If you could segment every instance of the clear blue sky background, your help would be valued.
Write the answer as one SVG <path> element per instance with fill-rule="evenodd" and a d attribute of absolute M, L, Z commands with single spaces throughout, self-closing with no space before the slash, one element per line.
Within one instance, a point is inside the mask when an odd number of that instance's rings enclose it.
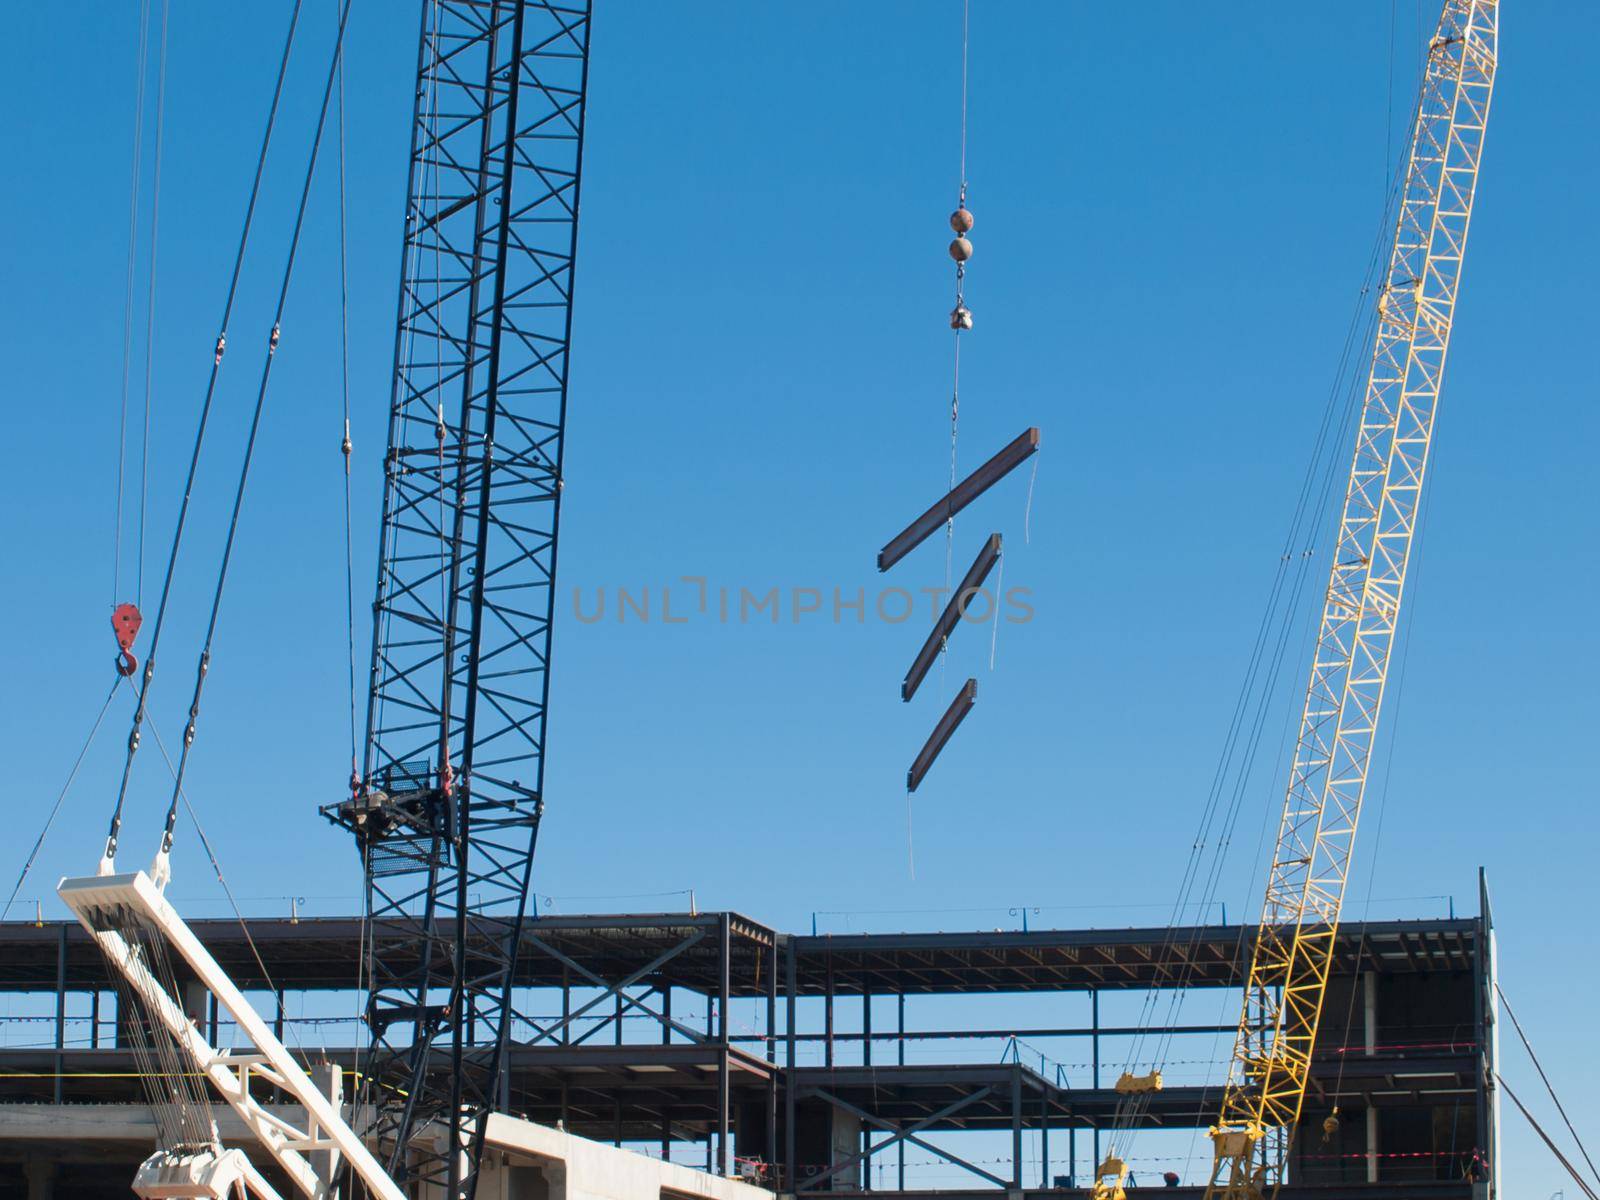
<path fill-rule="evenodd" d="M 1008 481 L 958 526 L 957 570 L 991 527 L 1007 535 L 1005 583 L 1033 589 L 1037 619 L 1001 629 L 991 674 L 988 629 L 958 633 L 948 672 L 905 707 L 896 688 L 924 624 L 558 624 L 546 819 L 536 887 L 557 909 L 681 907 L 680 890 L 790 929 L 1009 926 L 1019 904 L 1055 925 L 1162 923 L 1191 839 L 1383 201 L 1391 4 L 1365 0 L 1330 19 L 1259 2 L 1202 17 L 1190 4 L 977 3 L 972 25 L 970 178 L 977 225 L 968 297 L 979 322 L 963 353 L 962 460 L 970 467 L 1029 423 L 1045 433 L 1025 545 L 1026 476 Z M 874 550 L 937 493 L 947 468 L 951 267 L 944 251 L 958 168 L 959 8 L 955 2 L 760 5 L 606 2 L 595 23 L 561 568 L 563 588 L 659 588 L 689 574 L 734 587 L 877 588 Z M 1381 846 L 1368 823 L 1348 912 L 1386 917 L 1476 910 L 1475 869 L 1489 868 L 1507 988 L 1588 1128 L 1600 1115 L 1579 1085 L 1600 1071 L 1593 1033 L 1595 546 L 1596 387 L 1593 66 L 1568 4 L 1507 0 L 1501 72 L 1446 390 L 1404 687 L 1391 698 Z M 109 682 L 111 582 L 137 17 L 129 5 L 18 8 L 8 71 L 0 333 L 9 363 L 4 588 L 7 893 Z M 251 911 L 349 911 L 360 888 L 354 852 L 314 811 L 341 794 L 348 766 L 334 191 L 319 181 L 205 702 L 190 788 L 236 892 Z M 152 608 L 288 5 L 207 6 L 174 4 L 163 150 L 145 604 Z M 350 286 L 358 608 L 371 591 L 415 41 L 411 6 L 358 3 L 349 43 Z M 298 55 L 243 293 L 154 701 L 156 727 L 176 745 L 324 58 Z M 119 700 L 22 895 L 36 898 L 98 855 L 129 713 Z M 1273 714 L 1224 894 L 1234 919 L 1256 903 L 1255 832 L 1280 799 L 1287 694 Z M 915 800 L 916 878 L 907 871 L 903 769 L 946 697 L 968 672 L 979 676 L 979 705 Z M 154 849 L 165 774 L 146 740 L 124 850 L 137 863 Z M 1414 0 L 1397 2 L 1392 145 L 1403 141 L 1421 43 Z M 1516 1192 L 1544 1197 L 1564 1181 L 1508 1108 Z M 172 892 L 197 912 L 221 911 L 196 839 L 182 831 Z M 930 544 L 889 582 L 938 583 L 944 553 Z"/>

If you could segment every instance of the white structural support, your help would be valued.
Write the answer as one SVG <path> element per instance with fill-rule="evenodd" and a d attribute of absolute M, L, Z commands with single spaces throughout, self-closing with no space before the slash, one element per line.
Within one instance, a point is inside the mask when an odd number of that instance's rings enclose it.
<path fill-rule="evenodd" d="M 342 1116 L 337 1102 L 318 1088 L 191 931 L 147 874 L 139 872 L 62 880 L 57 893 L 99 943 L 109 963 L 126 979 L 149 1013 L 236 1114 L 300 1192 L 314 1200 L 334 1200 L 331 1179 L 342 1156 L 372 1196 L 385 1200 L 407 1199 Z M 158 931 L 254 1047 L 253 1052 L 225 1051 L 212 1046 L 186 1015 L 179 998 L 172 996 L 122 933 L 133 918 Z M 304 1109 L 304 1123 L 296 1125 L 259 1103 L 251 1093 L 252 1076 L 288 1094 Z M 252 1170 L 240 1179 L 264 1200 L 277 1200 L 276 1193 Z M 212 1161 L 219 1165 L 237 1152 L 229 1152 Z"/>

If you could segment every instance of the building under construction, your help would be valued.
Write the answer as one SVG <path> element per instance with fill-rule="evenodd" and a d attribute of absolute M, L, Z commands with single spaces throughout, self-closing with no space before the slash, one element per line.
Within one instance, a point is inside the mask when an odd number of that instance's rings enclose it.
<path fill-rule="evenodd" d="M 145 644 L 136 604 L 115 608 L 119 677 L 138 693 L 98 867 L 57 887 L 74 921 L 0 924 L 0 987 L 14 998 L 0 1069 L 0 1194 L 43 1200 L 133 1190 L 142 1197 L 428 1200 L 748 1200 L 767 1191 L 965 1195 L 1082 1189 L 1096 1200 L 1152 1189 L 1225 1200 L 1499 1196 L 1494 939 L 1485 884 L 1475 917 L 1346 923 L 1342 911 L 1405 599 L 1499 55 L 1499 0 L 1447 0 L 1420 56 L 1418 100 L 1280 570 L 1235 710 L 1234 724 L 1171 912 L 1210 912 L 1285 648 L 1305 623 L 1317 629 L 1258 923 L 1115 930 L 791 934 L 732 912 L 557 917 L 529 912 L 545 786 L 553 634 L 590 49 L 589 0 L 430 0 L 422 5 L 388 419 L 365 729 L 358 731 L 348 377 L 345 381 L 345 587 L 351 715 L 349 778 L 324 778 L 319 809 L 359 850 L 362 917 L 186 921 L 165 895 L 211 653 L 319 153 L 338 146 L 340 270 L 344 262 L 343 71 L 348 0 L 320 44 L 320 99 L 269 328 L 253 351 L 262 363 L 209 607 L 157 854 L 149 871 L 118 867 L 118 850 L 170 595 L 192 581 L 177 569 L 263 178 L 293 50 L 309 38 L 293 8 L 222 310 L 161 590 Z M 962 171 L 947 250 L 955 265 L 949 490 L 904 500 L 916 517 L 877 554 L 886 572 L 943 530 L 953 555 L 956 518 L 1039 449 L 1035 424 L 961 480 L 955 469 L 961 338 L 974 328 L 965 290 L 974 223 L 966 185 L 966 3 L 962 3 Z M 1002 555 L 1002 534 L 984 527 L 976 556 L 898 687 L 910 704 Z M 906 793 L 917 790 L 978 699 L 969 676 L 908 763 Z"/>
<path fill-rule="evenodd" d="M 1234 1023 L 1131 1026 L 1121 1016 L 1154 990 L 1182 980 L 1198 1008 L 1216 1009 L 1199 993 L 1236 995 L 1249 960 L 1251 927 L 829 935 L 782 934 L 735 912 L 543 917 L 525 926 L 515 988 L 516 1030 L 500 1104 L 537 1122 L 789 1192 L 1012 1193 L 1085 1187 L 1121 1098 L 1116 1087 L 1132 1035 L 1174 1035 L 1215 1049 Z M 1496 1146 L 1492 924 L 1486 894 L 1476 916 L 1343 925 L 1304 1113 L 1282 1197 L 1424 1197 L 1452 1200 L 1481 1196 Z M 88 933 L 74 922 L 0 925 L 0 987 L 31 1000 L 0 1055 L 0 1196 L 64 1200 L 119 1192 L 154 1145 L 155 1124 L 141 1092 L 114 981 Z M 250 920 L 248 940 L 234 919 L 191 922 L 212 954 L 314 1066 L 337 1065 L 353 1081 L 362 1051 L 338 1017 L 357 1006 L 362 922 L 341 918 Z M 1165 1085 L 1142 1115 L 1148 1131 L 1203 1133 L 1213 1122 L 1227 1064 L 1217 1053 L 1195 1082 Z M 1016 1028 L 980 1015 L 1006 994 L 1045 1000 L 1044 1010 L 1085 1014 L 1083 1021 Z M 1147 1166 L 1134 1143 L 1131 1186 L 1164 1188 L 1168 1170 L 1180 1177 L 1174 1195 L 1200 1195 L 1204 1183 L 1158 1153 Z M 218 1046 L 233 1040 L 203 989 L 186 979 L 195 1018 Z M 929 1019 L 936 998 L 970 1001 L 958 1027 Z M 341 1027 L 349 1045 L 321 1032 Z"/>

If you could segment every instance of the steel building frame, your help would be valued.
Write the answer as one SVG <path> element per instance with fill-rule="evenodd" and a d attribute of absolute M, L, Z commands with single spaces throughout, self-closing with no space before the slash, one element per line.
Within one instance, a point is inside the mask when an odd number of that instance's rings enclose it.
<path fill-rule="evenodd" d="M 685 1144 L 702 1145 L 707 1170 L 735 1171 L 734 1151 L 779 1190 L 813 1194 L 872 1186 L 905 1191 L 904 1146 L 937 1156 L 968 1174 L 973 1194 L 1049 1188 L 1060 1174 L 1082 1183 L 1115 1119 L 1119 1049 L 1138 1029 L 1103 1016 L 1104 1003 L 1157 986 L 1186 964 L 1197 988 L 1240 988 L 1246 975 L 1251 931 L 1232 925 L 1183 930 L 1053 930 L 785 936 L 733 912 L 613 916 L 545 916 L 526 922 L 517 959 L 504 1110 L 598 1140 L 655 1146 L 683 1162 Z M 1340 1103 L 1348 1113 L 1427 1106 L 1429 1091 L 1447 1090 L 1477 1112 L 1476 1142 L 1494 1166 L 1492 937 L 1486 890 L 1475 918 L 1346 924 L 1335 945 L 1334 970 L 1341 977 L 1436 977 L 1462 997 L 1466 1023 L 1454 1038 L 1426 1046 L 1362 1049 L 1358 1016 L 1350 1057 L 1320 1052 L 1312 1068 L 1317 1104 Z M 137 1103 L 136 1065 L 121 1036 L 119 1014 L 93 999 L 109 987 L 104 961 L 83 928 L 15 922 L 0 925 L 0 991 L 55 994 L 51 1045 L 0 1052 L 0 1162 L 6 1161 L 6 1120 L 33 1108 L 66 1122 L 107 1103 Z M 353 992 L 359 919 L 310 917 L 251 921 L 248 939 L 234 920 L 195 921 L 192 928 L 212 959 L 244 991 Z M 913 1025 L 919 996 L 1022 994 L 1087 998 L 1082 1020 L 1033 1028 Z M 1146 1118 L 1155 1127 L 1202 1128 L 1215 1119 L 1218 1088 L 1170 1085 L 1154 1099 Z M 915 1048 L 976 1039 L 1010 1042 L 1001 1060 L 928 1062 Z M 1019 1042 L 1068 1038 L 1091 1067 L 1068 1074 L 1023 1052 Z M 863 1128 L 851 1152 L 806 1142 L 831 1117 Z M 969 1152 L 958 1131 L 1010 1142 L 1002 1164 Z M 292 1048 L 297 1030 L 280 993 L 276 1013 L 263 1013 L 275 1038 Z M 360 1067 L 357 1048 L 320 1049 L 330 1036 L 317 1028 L 318 1057 L 349 1072 Z M 1318 1185 L 1317 1196 L 1360 1195 L 1358 1161 L 1337 1187 Z M 1438 1200 L 1470 1196 L 1470 1185 L 1441 1183 L 1411 1189 Z M 228 1039 L 214 1008 L 195 1012 L 213 1046 Z M 1173 1025 L 1173 1034 L 1213 1036 L 1232 1023 Z M 1021 1151 L 1042 1149 L 1036 1173 Z M 1366 1144 L 1357 1118 L 1350 1149 Z"/>

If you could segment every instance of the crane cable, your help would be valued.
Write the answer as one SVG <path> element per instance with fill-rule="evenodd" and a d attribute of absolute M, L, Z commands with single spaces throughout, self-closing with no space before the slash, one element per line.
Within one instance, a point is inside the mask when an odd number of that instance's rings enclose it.
<path fill-rule="evenodd" d="M 950 458 L 948 491 L 953 491 L 956 485 L 959 406 L 960 335 L 964 327 L 970 329 L 970 316 L 964 304 L 965 262 L 972 252 L 961 223 L 966 212 L 966 198 L 968 189 L 967 162 L 970 0 L 963 0 L 962 19 L 960 136 L 958 196 L 958 208 L 950 220 L 958 237 L 951 245 L 950 252 L 955 261 L 955 306 L 951 316 L 953 335 L 953 373 L 950 412 Z M 946 519 L 945 590 L 950 589 L 952 577 L 953 533 L 954 515 Z"/>
<path fill-rule="evenodd" d="M 1495 991 L 1510 1018 L 1517 1034 L 1535 1067 L 1550 1096 L 1596 1180 L 1600 1183 L 1600 1174 L 1569 1117 L 1540 1061 L 1498 982 L 1495 982 Z M 1590 1188 L 1590 1195 L 1594 1194 Z"/>
<path fill-rule="evenodd" d="M 1388 187 L 1386 194 L 1388 202 L 1385 215 L 1385 225 L 1389 220 L 1389 215 L 1393 208 L 1401 199 L 1410 177 L 1411 167 L 1409 157 L 1406 169 L 1398 172 L 1386 180 Z M 1422 95 L 1418 95 L 1417 105 L 1412 110 L 1410 126 L 1413 130 L 1420 128 Z M 1392 137 L 1392 128 L 1385 128 L 1385 169 L 1386 173 L 1391 169 L 1389 163 L 1389 147 Z M 1181 993 L 1175 993 L 1173 999 L 1173 1008 L 1181 1007 Z M 1171 1034 L 1163 1036 L 1163 1047 L 1171 1043 Z M 1390 94 L 1392 98 L 1392 48 L 1391 51 L 1390 78 Z M 1394 742 L 1391 730 L 1390 753 L 1392 759 Z M 1370 898 L 1372 877 L 1369 875 L 1368 893 Z M 1427 510 L 1426 501 L 1422 516 L 1425 522 Z M 1358 384 L 1358 380 L 1352 379 L 1352 389 Z M 1380 837 L 1382 811 L 1380 802 Z M 1405 667 L 1402 665 L 1402 687 Z M 1363 296 L 1370 289 L 1363 287 Z M 1374 250 L 1375 255 L 1379 248 L 1376 244 Z M 1409 630 L 1406 644 L 1409 645 Z M 1369 266 L 1369 275 L 1373 267 Z M 1391 42 L 1393 34 L 1391 28 Z M 1352 993 L 1352 1006 L 1354 998 Z"/>
<path fill-rule="evenodd" d="M 439 63 L 444 56 L 441 5 L 431 0 L 423 4 L 419 54 L 419 76 L 424 62 L 432 61 L 436 66 L 428 71 L 426 85 L 419 84 L 413 121 L 414 134 L 430 146 L 439 146 Z M 377 982 L 376 937 L 372 935 L 373 895 L 370 842 L 361 845 L 364 886 L 358 940 L 357 1021 L 366 1021 L 365 1003 Z M 434 430 L 437 454 L 438 535 L 440 598 L 438 621 L 442 632 L 449 618 L 448 534 L 446 518 L 444 445 L 446 433 L 441 402 L 437 409 Z M 373 638 L 374 665 L 376 669 L 378 646 L 386 640 L 392 623 L 392 609 L 382 603 L 388 582 L 384 565 L 396 560 L 400 523 L 389 520 L 390 488 L 385 493 Z M 402 287 L 396 344 L 396 398 L 401 382 L 401 364 L 413 362 L 419 323 L 416 319 L 424 304 L 417 290 Z M 376 730 L 383 726 L 385 691 L 376 687 L 376 676 L 367 711 L 367 732 L 357 786 L 369 781 L 375 769 Z M 412 187 L 418 197 L 428 192 L 435 215 L 441 208 L 440 163 L 438 154 L 419 154 L 413 145 L 413 172 L 422 171 Z M 403 247 L 402 278 L 423 279 L 425 246 L 421 231 L 426 225 L 416 210 L 407 213 L 408 227 L 415 231 Z M 362 1068 L 361 1048 L 357 1049 L 355 1063 L 358 1072 L 357 1105 L 367 1106 L 378 1083 Z M 403 410 L 398 400 L 391 405 L 388 438 L 389 447 L 399 447 L 406 439 Z M 431 241 L 435 304 L 442 291 L 442 240 L 436 232 Z M 435 394 L 442 393 L 444 366 L 441 354 L 434 352 Z M 386 470 L 400 470 L 398 460 L 390 459 Z"/>
<path fill-rule="evenodd" d="M 201 694 L 209 669 L 212 646 L 237 531 L 243 501 L 281 331 L 281 323 L 304 223 L 342 46 L 351 0 L 343 0 L 334 48 L 323 89 L 318 118 L 301 189 L 293 231 L 283 267 L 269 338 L 212 602 L 205 639 L 199 659 L 192 698 L 157 861 L 162 862 L 172 847 L 183 781 L 196 730 Z"/>
<path fill-rule="evenodd" d="M 1210 843 L 1229 774 L 1233 775 L 1232 793 L 1221 821 L 1197 909 L 1197 922 L 1220 890 L 1221 871 L 1254 766 L 1265 718 L 1284 666 L 1284 656 L 1311 564 L 1319 519 L 1328 509 L 1339 460 L 1328 451 L 1341 443 L 1333 431 L 1348 427 L 1362 381 L 1352 370 L 1354 351 L 1368 340 L 1375 315 L 1365 304 L 1382 264 L 1385 234 L 1391 233 L 1401 180 L 1395 177 L 1374 240 L 1358 300 L 1350 320 L 1311 457 L 1236 704 L 1168 931 L 1171 936 L 1191 903 L 1206 845 Z M 1121 1098 L 1111 1128 L 1131 1139 L 1151 1101 L 1148 1093 L 1133 1093 Z M 1167 985 L 1170 992 L 1168 1025 L 1173 1024 L 1194 971 L 1194 941 L 1200 929 L 1196 924 L 1178 979 Z M 1137 1025 L 1145 1028 L 1152 1022 L 1159 999 L 1154 988 L 1147 996 Z M 1137 1066 L 1147 1033 L 1140 1033 L 1131 1044 L 1126 1070 Z M 1173 1034 L 1157 1034 L 1156 1068 L 1169 1051 Z M 1279 619 L 1275 622 L 1289 562 L 1297 563 Z M 1257 693 L 1256 713 L 1247 723 L 1244 719 L 1251 693 Z M 1170 938 L 1168 952 L 1177 950 L 1177 938 Z M 1268 665 L 1262 675 L 1263 654 Z"/>
<path fill-rule="evenodd" d="M 251 934 L 246 920 L 226 879 L 215 851 L 186 792 L 181 797 L 218 882 L 221 887 L 239 925 L 255 963 L 268 989 L 276 995 L 280 993 Z M 167 749 L 153 718 L 150 719 L 150 728 L 160 754 L 172 777 L 177 780 L 176 767 Z"/>
<path fill-rule="evenodd" d="M 964 302 L 965 264 L 973 249 L 964 234 L 971 229 L 971 216 L 966 207 L 968 186 L 967 171 L 970 0 L 962 0 L 960 128 L 959 147 L 958 206 L 949 221 L 957 236 L 950 244 L 949 252 L 955 263 L 955 305 L 949 318 L 953 334 L 953 359 L 950 407 L 950 445 L 947 495 L 955 490 L 957 479 L 960 371 L 960 333 L 971 328 L 971 315 Z M 948 594 L 952 588 L 953 565 L 954 515 L 948 513 L 945 524 L 946 542 L 944 590 Z M 912 797 L 908 790 L 906 805 L 908 865 L 911 880 L 915 880 L 915 866 L 912 823 L 913 811 Z M 948 640 L 940 645 L 939 656 L 941 683 L 945 675 Z"/>
<path fill-rule="evenodd" d="M 4 908 L 0 910 L 0 919 L 4 921 L 26 880 L 71 788 L 117 692 L 125 677 L 119 674 L 114 677 L 111 687 L 75 759 L 41 830 L 25 862 Z"/>
<path fill-rule="evenodd" d="M 146 306 L 145 363 L 141 433 L 140 482 L 136 572 L 136 601 L 142 603 L 143 589 L 150 433 L 152 406 L 160 193 L 164 138 L 164 121 L 170 0 L 162 0 L 161 40 L 158 58 L 158 79 L 154 161 L 151 193 L 152 200 Z"/>
<path fill-rule="evenodd" d="M 295 0 L 280 61 L 272 101 L 270 106 L 224 306 L 210 374 L 204 396 L 175 529 L 164 576 L 153 633 L 138 692 L 138 700 L 128 740 L 126 754 L 103 857 L 102 870 L 109 871 L 114 863 L 134 757 L 138 750 L 156 658 L 199 463 L 225 349 L 227 329 L 235 301 L 245 252 L 252 226 L 264 168 L 280 104 L 291 49 L 303 0 Z"/>
<path fill-rule="evenodd" d="M 1600 1200 L 1600 1195 L 1589 1185 L 1520 1100 L 1499 1073 L 1495 1072 L 1495 1081 L 1504 1089 L 1515 1105 L 1578 1186 L 1590 1200 Z"/>
<path fill-rule="evenodd" d="M 139 201 L 143 172 L 143 148 L 146 82 L 148 73 L 149 0 L 142 0 L 140 11 L 140 31 L 137 62 L 134 141 L 131 170 L 122 359 L 121 395 L 118 437 L 118 453 L 115 508 L 112 605 L 117 604 L 121 593 L 122 527 L 126 461 L 126 446 L 133 338 L 134 302 L 138 255 L 138 225 Z"/>
<path fill-rule="evenodd" d="M 358 745 L 353 563 L 351 470 L 353 445 L 351 438 L 349 373 L 349 330 L 345 120 L 345 87 L 342 44 L 336 49 L 338 160 L 338 206 L 340 329 L 342 433 L 344 544 L 347 623 L 349 718 L 352 788 L 358 785 Z"/>

